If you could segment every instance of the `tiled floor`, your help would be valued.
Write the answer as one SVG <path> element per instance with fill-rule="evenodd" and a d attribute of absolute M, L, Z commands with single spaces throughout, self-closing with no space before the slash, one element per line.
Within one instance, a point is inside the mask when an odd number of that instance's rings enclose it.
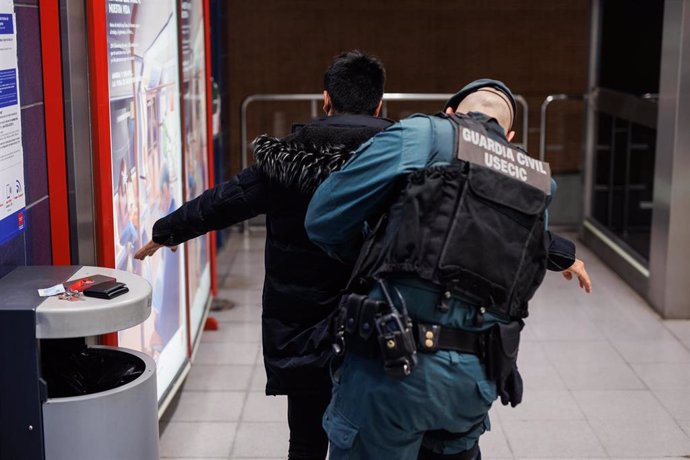
<path fill-rule="evenodd" d="M 590 252 L 580 244 L 579 255 L 586 263 L 594 282 L 594 292 L 588 296 L 557 274 L 550 273 L 531 305 L 531 313 L 524 331 L 519 362 L 526 388 L 523 404 L 514 409 L 496 404 L 492 410 L 492 430 L 481 439 L 484 459 L 583 458 L 650 459 L 690 458 L 690 321 L 662 321 L 642 300 Z M 167 459 L 285 459 L 287 450 L 286 401 L 284 397 L 266 397 L 263 392 L 265 381 L 260 350 L 260 291 L 263 280 L 263 239 L 260 235 L 247 239 L 237 236 L 218 259 L 220 296 L 238 303 L 233 309 L 214 314 L 222 323 L 219 331 L 205 332 L 191 372 L 173 409 L 168 411 L 161 425 L 161 456 Z"/>

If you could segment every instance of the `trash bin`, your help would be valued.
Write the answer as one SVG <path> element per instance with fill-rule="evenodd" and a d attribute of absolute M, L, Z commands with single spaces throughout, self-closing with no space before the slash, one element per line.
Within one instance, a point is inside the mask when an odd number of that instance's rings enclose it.
<path fill-rule="evenodd" d="M 11 376 L 5 371 L 0 376 L 0 422 L 0 458 L 36 460 L 112 460 L 119 459 L 158 460 L 158 434 L 156 368 L 152 358 L 140 352 L 116 347 L 88 346 L 86 337 L 121 330 L 143 322 L 150 313 L 151 286 L 142 278 L 126 272 L 97 267 L 19 267 L 0 280 L 0 290 L 6 300 L 0 304 L 0 367 L 17 370 Z M 35 289 L 102 273 L 114 277 L 128 285 L 130 292 L 110 300 L 90 298 L 71 302 L 54 298 L 39 298 Z"/>
<path fill-rule="evenodd" d="M 89 347 L 88 352 L 103 358 L 103 370 L 111 368 L 122 369 L 122 362 L 129 362 L 139 370 L 135 379 L 125 383 L 119 379 L 111 379 L 112 388 L 100 387 L 98 392 L 76 396 L 51 397 L 51 385 L 48 381 L 48 398 L 43 406 L 43 417 L 46 460 L 103 459 L 158 459 L 158 430 L 155 364 L 152 358 L 145 354 L 120 348 L 102 347 Z"/>

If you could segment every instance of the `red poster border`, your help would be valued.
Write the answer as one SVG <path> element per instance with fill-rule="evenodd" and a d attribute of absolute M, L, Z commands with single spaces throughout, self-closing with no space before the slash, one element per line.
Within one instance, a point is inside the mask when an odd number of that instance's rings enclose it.
<path fill-rule="evenodd" d="M 210 8 L 210 0 L 203 0 L 204 4 L 205 47 L 206 69 L 207 124 L 208 173 L 209 183 L 211 187 L 215 184 L 214 155 L 213 119 L 212 98 L 212 70 L 211 63 Z M 213 296 L 216 296 L 218 288 L 217 284 L 216 251 L 216 232 L 211 232 L 210 237 L 210 263 L 211 291 Z"/>
<path fill-rule="evenodd" d="M 91 109 L 91 134 L 92 142 L 95 203 L 96 249 L 98 265 L 106 267 L 115 268 L 114 222 L 113 215 L 110 121 L 110 108 L 108 67 L 106 12 L 106 0 L 88 0 L 86 4 L 88 51 Z M 118 333 L 110 333 L 101 337 L 101 344 L 118 346 Z"/>
<path fill-rule="evenodd" d="M 187 174 L 186 127 L 186 118 L 184 96 L 184 57 L 182 39 L 182 0 L 176 1 L 177 13 L 178 66 L 180 119 L 181 155 L 182 162 L 181 169 L 183 181 L 182 202 L 187 202 Z M 187 356 L 191 358 L 192 349 L 191 328 L 191 297 L 190 293 L 189 252 L 185 251 L 185 261 L 184 265 L 185 279 L 185 308 L 186 316 L 185 325 L 187 332 L 186 336 L 187 346 Z"/>
<path fill-rule="evenodd" d="M 212 108 L 211 68 L 210 47 L 210 13 L 209 0 L 201 0 L 203 8 L 205 58 L 206 90 L 206 103 L 207 109 L 206 114 L 208 167 L 207 176 L 209 186 L 212 187 L 214 182 Z M 184 83 L 184 58 L 182 46 L 181 19 L 178 23 L 178 51 L 180 66 L 179 65 L 181 121 L 183 163 L 182 168 L 184 178 L 185 176 L 184 195 L 186 199 L 186 172 L 186 140 L 184 98 L 182 87 Z M 186 314 L 188 355 L 191 359 L 193 351 L 195 337 L 192 337 L 192 329 L 191 318 L 192 300 L 189 285 L 190 281 L 189 264 L 189 253 L 185 259 L 186 285 Z M 216 265 L 215 232 L 209 232 L 209 257 L 211 288 L 211 295 L 215 297 L 217 293 L 216 278 Z M 181 18 L 181 11 L 182 1 L 177 1 L 178 18 Z M 198 328 L 203 329 L 204 325 L 200 324 Z"/>
<path fill-rule="evenodd" d="M 47 157 L 49 198 L 52 263 L 56 265 L 70 265 L 71 259 L 66 155 L 62 75 L 60 71 L 62 65 L 61 58 L 61 44 L 59 10 L 57 2 L 44 2 L 39 9 L 40 21 L 41 52 L 43 75 L 44 113 Z M 50 72 L 46 69 L 58 69 L 58 72 Z"/>
<path fill-rule="evenodd" d="M 107 49 L 106 0 L 91 0 L 86 3 L 87 31 L 89 62 L 90 98 L 92 121 L 91 127 L 94 174 L 94 185 L 96 216 L 95 222 L 97 237 L 96 250 L 98 264 L 105 267 L 115 268 L 113 220 L 112 185 L 109 91 Z M 214 184 L 212 108 L 210 24 L 210 9 L 209 0 L 202 0 L 204 8 L 205 42 L 206 47 L 207 105 L 207 112 L 209 184 Z M 216 264 L 216 234 L 212 231 L 210 241 L 210 250 L 211 291 L 213 295 L 217 295 Z M 101 336 L 101 342 L 106 345 L 118 346 L 118 333 L 112 333 Z M 188 347 L 191 354 L 190 304 L 187 300 L 187 327 Z M 64 136 L 64 127 L 61 133 Z M 65 212 L 67 208 L 65 200 Z"/>

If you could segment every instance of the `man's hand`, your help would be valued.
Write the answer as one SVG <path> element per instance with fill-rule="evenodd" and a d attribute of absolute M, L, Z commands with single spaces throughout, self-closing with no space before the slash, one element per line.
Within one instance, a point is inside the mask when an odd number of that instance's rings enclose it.
<path fill-rule="evenodd" d="M 573 264 L 567 269 L 562 272 L 563 276 L 568 280 L 572 279 L 574 274 L 578 279 L 580 287 L 584 289 L 587 293 L 591 293 L 592 287 L 591 281 L 584 264 L 581 260 L 576 258 Z"/>
<path fill-rule="evenodd" d="M 134 254 L 134 259 L 142 260 L 149 256 L 153 256 L 157 250 L 165 246 L 160 244 L 159 244 L 151 240 Z M 177 250 L 177 246 L 173 246 L 169 248 L 174 252 Z"/>

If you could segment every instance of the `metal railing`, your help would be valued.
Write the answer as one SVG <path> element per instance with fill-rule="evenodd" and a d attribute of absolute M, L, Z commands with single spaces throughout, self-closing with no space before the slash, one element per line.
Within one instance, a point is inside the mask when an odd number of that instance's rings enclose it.
<path fill-rule="evenodd" d="M 241 126 L 241 165 L 243 170 L 248 166 L 249 150 L 247 130 L 247 110 L 252 103 L 259 102 L 310 102 L 310 118 L 315 118 L 319 117 L 318 108 L 318 103 L 323 100 L 323 93 L 308 93 L 304 94 L 257 94 L 246 97 L 242 102 L 240 118 Z M 388 101 L 394 101 L 435 101 L 446 102 L 453 94 L 437 93 L 385 93 L 383 99 L 382 116 L 386 117 L 388 113 Z M 520 94 L 515 97 L 522 110 L 522 142 L 518 144 L 527 150 L 529 119 L 529 107 L 527 102 Z M 251 226 L 249 221 L 245 221 L 243 227 L 246 235 L 249 231 Z"/>
<path fill-rule="evenodd" d="M 540 113 L 540 133 L 539 154 L 539 158 L 541 161 L 545 161 L 546 151 L 546 140 L 547 118 L 547 110 L 550 104 L 556 101 L 577 100 L 583 100 L 584 96 L 582 95 L 556 94 L 548 95 L 544 100 L 541 106 Z"/>
<path fill-rule="evenodd" d="M 241 106 L 241 113 L 240 117 L 241 125 L 241 143 L 242 161 L 241 165 L 244 170 L 248 165 L 248 157 L 249 155 L 247 133 L 247 119 L 246 115 L 248 107 L 255 102 L 310 102 L 310 114 L 312 118 L 318 117 L 318 104 L 323 98 L 323 93 L 312 93 L 310 94 L 259 94 L 251 95 L 244 99 Z M 388 113 L 388 101 L 437 101 L 446 102 L 453 94 L 437 93 L 385 93 L 383 97 L 383 102 L 382 115 L 385 117 Z M 522 110 L 522 134 L 521 138 L 522 142 L 518 144 L 527 150 L 529 111 L 529 107 L 527 101 L 520 95 L 516 95 L 515 97 Z"/>
<path fill-rule="evenodd" d="M 606 113 L 612 113 L 618 116 L 622 116 L 635 122 L 651 128 L 656 128 L 657 108 L 656 102 L 660 96 L 656 93 L 646 93 L 638 97 L 606 89 L 600 88 L 593 92 L 591 96 L 579 94 L 553 94 L 546 97 L 541 105 L 540 114 L 540 133 L 539 156 L 540 160 L 544 161 L 546 153 L 546 146 L 547 110 L 551 103 L 559 101 L 577 101 L 588 99 L 593 103 L 596 108 Z"/>

